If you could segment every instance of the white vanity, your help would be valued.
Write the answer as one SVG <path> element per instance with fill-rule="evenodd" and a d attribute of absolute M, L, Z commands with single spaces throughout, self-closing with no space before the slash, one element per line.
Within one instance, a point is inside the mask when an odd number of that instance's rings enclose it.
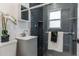
<path fill-rule="evenodd" d="M 0 42 L 0 56 L 16 56 L 16 50 L 17 44 L 17 40 L 11 40 L 9 41 L 4 43 Z"/>
<path fill-rule="evenodd" d="M 18 41 L 17 53 L 19 53 L 16 55 L 21 56 L 37 56 L 37 36 L 27 36 L 23 37 L 16 37 L 16 38 Z"/>

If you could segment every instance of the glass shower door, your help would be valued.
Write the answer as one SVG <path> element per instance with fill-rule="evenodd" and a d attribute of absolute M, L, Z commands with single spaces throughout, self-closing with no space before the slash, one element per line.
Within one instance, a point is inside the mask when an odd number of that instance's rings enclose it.
<path fill-rule="evenodd" d="M 64 9 L 62 12 L 62 16 L 63 14 L 62 19 L 62 23 L 63 27 L 62 25 L 63 29 L 62 31 L 64 32 L 63 43 L 63 53 L 69 55 L 76 55 L 76 36 L 77 26 L 77 22 L 76 18 L 73 17 L 76 17 L 72 15 L 74 15 L 73 10 L 72 8 L 67 8 L 69 9 Z"/>

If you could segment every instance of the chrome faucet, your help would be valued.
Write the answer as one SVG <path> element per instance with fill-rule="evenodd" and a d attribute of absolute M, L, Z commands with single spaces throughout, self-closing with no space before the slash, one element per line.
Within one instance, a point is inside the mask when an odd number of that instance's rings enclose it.
<path fill-rule="evenodd" d="M 28 31 L 29 30 L 25 30 L 21 33 L 21 37 L 22 35 L 23 37 L 27 35 L 26 34 Z"/>

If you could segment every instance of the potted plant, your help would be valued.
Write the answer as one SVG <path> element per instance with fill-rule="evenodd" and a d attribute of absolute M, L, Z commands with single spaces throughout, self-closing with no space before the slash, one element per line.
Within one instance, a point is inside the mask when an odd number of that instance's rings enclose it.
<path fill-rule="evenodd" d="M 2 31 L 1 42 L 5 42 L 9 41 L 9 36 L 11 35 L 8 34 L 7 25 L 7 21 L 10 20 L 12 21 L 12 18 L 14 19 L 13 23 L 14 22 L 16 25 L 16 19 L 14 17 L 11 18 L 9 15 L 3 15 L 2 13 Z M 5 17 L 6 16 L 8 17 Z"/>

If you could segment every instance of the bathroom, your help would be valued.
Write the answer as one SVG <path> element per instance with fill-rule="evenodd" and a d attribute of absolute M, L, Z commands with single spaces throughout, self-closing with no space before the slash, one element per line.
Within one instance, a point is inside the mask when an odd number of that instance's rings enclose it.
<path fill-rule="evenodd" d="M 79 42 L 78 37 L 79 33 L 78 29 L 79 25 L 78 26 L 79 22 L 78 18 L 79 12 L 79 4 L 77 3 L 0 3 L 0 37 L 2 36 L 2 29 L 3 31 L 2 22 L 2 13 L 4 16 L 8 14 L 8 18 L 9 17 L 13 16 L 12 17 L 16 19 L 14 20 L 16 21 L 12 21 L 15 19 L 10 18 L 7 22 L 7 24 L 6 28 L 8 32 L 9 38 L 9 40 L 2 40 L 2 38 L 0 38 L 0 52 L 0 56 L 78 56 L 79 54 Z"/>

